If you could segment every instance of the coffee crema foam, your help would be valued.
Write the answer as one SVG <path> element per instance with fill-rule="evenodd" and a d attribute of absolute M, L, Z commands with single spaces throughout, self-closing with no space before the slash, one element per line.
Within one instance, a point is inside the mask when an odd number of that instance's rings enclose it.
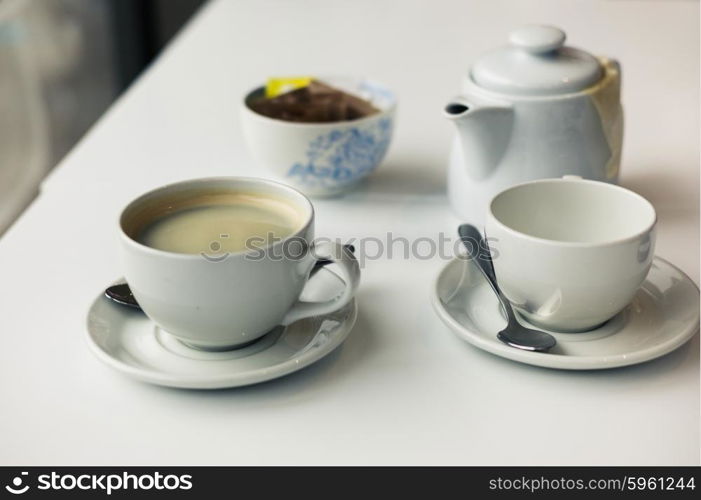
<path fill-rule="evenodd" d="M 286 201 L 262 194 L 248 193 L 220 193 L 186 197 L 173 203 L 147 208 L 144 214 L 148 220 L 142 222 L 132 229 L 132 238 L 149 247 L 165 251 L 184 254 L 202 254 L 213 255 L 245 251 L 253 247 L 260 248 L 266 247 L 271 238 L 285 238 L 293 234 L 302 227 L 304 219 L 299 209 Z"/>

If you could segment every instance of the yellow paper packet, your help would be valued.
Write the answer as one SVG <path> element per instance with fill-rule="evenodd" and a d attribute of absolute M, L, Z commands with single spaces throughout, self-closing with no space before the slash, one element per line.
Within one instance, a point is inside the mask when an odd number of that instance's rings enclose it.
<path fill-rule="evenodd" d="M 308 86 L 313 79 L 312 77 L 304 76 L 300 77 L 284 77 L 268 78 L 265 89 L 265 94 L 266 98 L 273 98 L 287 92 Z"/>

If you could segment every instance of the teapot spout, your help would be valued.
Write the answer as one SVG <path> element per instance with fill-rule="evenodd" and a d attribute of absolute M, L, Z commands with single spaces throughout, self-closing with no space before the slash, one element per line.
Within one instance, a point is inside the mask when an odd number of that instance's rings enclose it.
<path fill-rule="evenodd" d="M 490 176 L 499 164 L 506 150 L 510 140 L 513 123 L 513 109 L 509 104 L 495 103 L 486 104 L 468 101 L 461 96 L 450 101 L 444 108 L 444 115 L 456 124 L 463 159 L 468 175 L 475 180 L 481 180 Z"/>

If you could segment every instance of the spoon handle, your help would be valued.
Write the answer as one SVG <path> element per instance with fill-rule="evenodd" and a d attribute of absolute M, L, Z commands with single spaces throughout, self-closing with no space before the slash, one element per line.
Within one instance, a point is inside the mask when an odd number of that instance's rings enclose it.
<path fill-rule="evenodd" d="M 481 233 L 475 226 L 468 224 L 463 224 L 458 227 L 458 232 L 462 242 L 466 249 L 470 258 L 475 262 L 497 296 L 509 320 L 517 321 L 511 305 L 498 286 L 489 250 Z"/>

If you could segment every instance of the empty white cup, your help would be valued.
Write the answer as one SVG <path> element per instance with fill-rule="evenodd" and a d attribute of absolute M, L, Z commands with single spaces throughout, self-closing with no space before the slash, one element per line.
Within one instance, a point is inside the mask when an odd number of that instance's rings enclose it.
<path fill-rule="evenodd" d="M 654 208 L 645 198 L 627 189 L 607 183 L 568 177 L 561 179 L 545 179 L 518 185 L 501 192 L 493 198 L 488 208 L 486 231 L 499 287 L 517 310 L 532 324 L 555 331 L 573 332 L 590 330 L 609 320 L 629 304 L 648 273 L 654 254 L 656 215 Z"/>

